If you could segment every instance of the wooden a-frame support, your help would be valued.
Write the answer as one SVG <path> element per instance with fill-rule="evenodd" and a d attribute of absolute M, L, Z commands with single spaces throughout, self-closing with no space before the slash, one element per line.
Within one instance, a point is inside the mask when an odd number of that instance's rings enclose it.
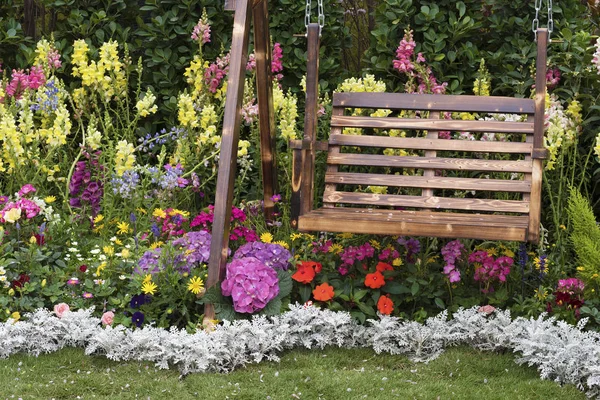
<path fill-rule="evenodd" d="M 276 191 L 275 135 L 274 114 L 272 96 L 271 50 L 268 20 L 268 0 L 230 0 L 225 2 L 225 10 L 235 10 L 225 107 L 214 210 L 214 217 L 206 286 L 211 287 L 220 283 L 224 277 L 228 252 L 231 213 L 237 162 L 237 153 L 241 121 L 241 111 L 248 51 L 251 11 L 253 20 L 256 67 L 256 79 L 261 150 L 263 186 L 264 213 L 266 220 L 272 220 L 274 208 L 272 197 Z M 212 304 L 205 304 L 204 325 L 208 326 L 215 317 L 215 311 Z"/>

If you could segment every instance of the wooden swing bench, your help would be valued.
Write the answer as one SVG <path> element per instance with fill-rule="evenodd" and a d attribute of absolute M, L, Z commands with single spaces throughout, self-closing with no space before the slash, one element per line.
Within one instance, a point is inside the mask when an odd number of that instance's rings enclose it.
<path fill-rule="evenodd" d="M 522 98 L 384 93 L 334 93 L 329 141 L 315 141 L 315 121 L 305 120 L 307 127 L 303 140 L 292 141 L 293 155 L 292 194 L 292 226 L 301 231 L 349 232 L 356 233 L 538 242 L 541 210 L 542 163 L 547 153 L 543 146 L 546 49 L 546 31 L 538 32 L 538 51 L 535 100 Z M 315 151 L 327 151 L 323 207 L 312 210 Z M 440 119 L 448 112 L 461 113 L 526 115 L 523 122 L 484 120 Z M 507 141 L 492 141 L 445 139 L 438 137 L 441 131 L 497 134 L 506 135 Z M 389 117 L 346 116 L 345 111 L 351 109 L 391 110 Z M 367 186 L 401 188 L 400 194 L 384 194 L 364 192 Z M 383 132 L 391 129 L 418 133 L 412 137 L 392 137 Z M 375 135 L 359 135 L 343 134 L 345 128 L 361 129 Z M 410 155 L 383 155 L 383 149 L 404 149 Z M 400 110 L 417 117 L 399 119 Z M 314 100 L 307 93 L 307 106 L 312 110 Z M 360 190 L 346 190 L 350 186 Z M 452 196 L 457 191 L 461 196 Z"/>

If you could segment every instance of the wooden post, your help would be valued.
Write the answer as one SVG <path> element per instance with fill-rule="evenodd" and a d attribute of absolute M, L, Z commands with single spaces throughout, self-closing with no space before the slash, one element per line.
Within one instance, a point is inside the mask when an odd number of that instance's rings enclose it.
<path fill-rule="evenodd" d="M 276 142 L 275 133 L 275 125 L 272 90 L 271 50 L 268 20 L 268 0 L 259 0 L 254 2 L 253 13 L 253 19 L 256 68 L 256 81 L 258 104 L 258 111 L 260 134 L 260 146 L 261 150 L 264 216 L 267 221 L 272 221 L 274 217 L 274 203 L 272 199 L 277 189 L 276 157 L 275 146 Z"/>
<path fill-rule="evenodd" d="M 227 89 L 217 182 L 212 236 L 208 269 L 207 287 L 211 287 L 219 283 L 224 276 L 228 251 L 231 212 L 237 160 L 237 154 L 241 121 L 241 109 L 243 97 L 245 72 L 248 58 L 248 48 L 250 25 L 250 8 L 251 0 L 237 0 L 237 5 L 235 11 Z M 204 324 L 206 325 L 213 319 L 215 315 L 213 304 L 205 304 Z"/>
<path fill-rule="evenodd" d="M 543 141 L 544 137 L 544 121 L 545 105 L 546 83 L 546 71 L 547 49 L 548 33 L 547 29 L 540 28 L 537 32 L 537 54 L 535 83 L 536 87 L 535 98 L 535 110 L 534 131 L 533 148 L 532 155 L 533 161 L 532 182 L 530 198 L 531 200 L 529 218 L 528 241 L 538 244 L 539 238 L 541 211 L 542 179 L 543 169 L 543 160 L 546 156 L 547 151 L 545 150 Z"/>
<path fill-rule="evenodd" d="M 305 111 L 304 140 L 310 143 L 309 147 L 303 150 L 302 164 L 303 163 L 301 183 L 300 215 L 304 214 L 313 209 L 314 188 L 315 152 L 317 129 L 318 93 L 318 74 L 319 66 L 320 28 L 317 23 L 310 23 L 307 29 L 307 43 L 308 41 L 307 60 L 306 94 Z"/>

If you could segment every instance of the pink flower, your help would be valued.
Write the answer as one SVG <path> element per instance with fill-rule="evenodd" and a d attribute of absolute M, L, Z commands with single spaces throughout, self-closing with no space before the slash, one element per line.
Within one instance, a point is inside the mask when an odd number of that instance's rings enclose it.
<path fill-rule="evenodd" d="M 114 314 L 112 311 L 108 311 L 104 313 L 101 318 L 101 321 L 103 325 L 112 325 L 114 318 Z"/>
<path fill-rule="evenodd" d="M 79 284 L 79 279 L 75 277 L 70 278 L 67 282 L 67 284 L 71 286 Z"/>
<path fill-rule="evenodd" d="M 210 42 L 210 36 L 211 28 L 208 22 L 205 18 L 201 18 L 193 29 L 193 34 L 192 32 L 191 38 L 196 41 L 200 41 L 200 45 Z"/>
<path fill-rule="evenodd" d="M 493 306 L 490 305 L 487 305 L 479 307 L 478 312 L 480 313 L 484 313 L 488 315 L 494 312 L 497 309 Z"/>
<path fill-rule="evenodd" d="M 60 303 L 54 306 L 54 312 L 58 318 L 62 318 L 66 313 L 70 312 L 70 309 L 68 304 L 64 303 Z"/>
<path fill-rule="evenodd" d="M 32 185 L 31 184 L 27 184 L 23 186 L 22 187 L 18 193 L 19 197 L 25 197 L 27 194 L 36 192 L 36 188 Z"/>

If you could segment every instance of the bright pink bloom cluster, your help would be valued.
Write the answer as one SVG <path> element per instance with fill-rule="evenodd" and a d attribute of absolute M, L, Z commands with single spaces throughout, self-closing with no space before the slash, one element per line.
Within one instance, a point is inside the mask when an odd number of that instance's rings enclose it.
<path fill-rule="evenodd" d="M 242 210 L 234 206 L 232 207 L 231 222 L 230 240 L 235 241 L 239 239 L 243 239 L 247 242 L 253 242 L 258 240 L 258 236 L 254 230 L 242 225 L 247 219 L 246 213 Z M 205 230 L 210 231 L 214 218 L 214 205 L 208 205 L 208 212 L 203 211 L 194 218 L 193 219 L 190 224 L 190 228 L 202 226 Z"/>
<path fill-rule="evenodd" d="M 390 248 L 386 248 L 380 252 L 378 256 L 378 259 L 382 261 L 391 261 L 395 259 L 400 257 L 400 256 L 399 252 L 395 249 Z"/>
<path fill-rule="evenodd" d="M 227 264 L 226 274 L 226 278 L 221 284 L 222 293 L 226 296 L 232 296 L 235 311 L 242 313 L 252 313 L 262 310 L 267 304 L 271 300 L 279 294 L 278 278 L 275 270 L 269 267 L 259 260 L 253 257 L 245 257 L 247 258 L 234 259 L 231 263 Z"/>
<path fill-rule="evenodd" d="M 576 278 L 569 278 L 565 279 L 559 280 L 557 289 L 554 293 L 556 306 L 565 306 L 568 308 L 575 309 L 575 315 L 578 319 L 580 314 L 579 308 L 584 304 L 584 298 L 583 293 L 585 286 L 584 282 Z M 548 311 L 552 311 L 552 306 L 548 303 Z"/>
<path fill-rule="evenodd" d="M 366 258 L 370 258 L 374 256 L 375 249 L 373 248 L 371 244 L 367 242 L 362 245 L 357 247 L 353 246 L 349 246 L 339 255 L 343 263 L 339 268 L 338 266 L 338 271 L 341 275 L 345 275 L 348 273 L 349 269 L 354 263 L 357 260 L 362 261 Z"/>
<path fill-rule="evenodd" d="M 572 294 L 579 294 L 583 293 L 585 286 L 584 282 L 577 278 L 569 278 L 565 279 L 562 279 L 558 281 L 557 291 Z"/>
<path fill-rule="evenodd" d="M 396 58 L 393 62 L 393 68 L 404 74 L 412 78 L 416 77 L 418 82 L 417 93 L 425 93 L 444 94 L 448 85 L 445 81 L 443 84 L 438 83 L 429 66 L 425 66 L 426 60 L 422 53 L 418 53 L 415 60 L 413 60 L 416 43 L 413 38 L 412 31 L 406 31 L 404 37 L 400 42 L 396 52 Z M 410 80 L 406 86 L 406 91 L 410 93 L 416 92 L 413 84 Z"/>
<path fill-rule="evenodd" d="M 200 45 L 210 42 L 210 38 L 211 28 L 207 21 L 203 21 L 203 19 L 200 19 L 197 24 L 193 29 L 193 34 L 192 32 L 191 38 L 196 41 L 200 41 Z"/>
<path fill-rule="evenodd" d="M 204 74 L 205 82 L 209 87 L 209 92 L 216 93 L 217 89 L 227 74 L 229 69 L 230 54 L 229 53 L 222 57 L 218 57 L 214 63 L 210 64 Z"/>
<path fill-rule="evenodd" d="M 18 193 L 18 199 L 14 202 L 9 202 L 7 197 L 1 195 L 0 204 L 4 204 L 4 206 L 0 212 L 0 223 L 6 223 L 4 217 L 6 213 L 14 209 L 18 209 L 22 216 L 24 212 L 26 219 L 31 219 L 37 216 L 41 210 L 37 204 L 31 200 L 24 198 L 28 195 L 36 192 L 36 188 L 32 184 L 27 184 L 22 186 Z"/>
<path fill-rule="evenodd" d="M 474 279 L 485 284 L 485 288 L 481 289 L 483 293 L 488 293 L 493 291 L 491 284 L 494 281 L 506 282 L 506 279 L 514 262 L 513 258 L 506 256 L 502 256 L 495 259 L 484 250 L 480 250 L 473 253 L 469 256 L 469 262 L 479 264 L 475 270 Z"/>
<path fill-rule="evenodd" d="M 282 58 L 283 60 L 283 51 L 281 47 L 280 43 L 275 43 L 273 47 L 272 52 L 271 70 L 275 79 L 280 80 L 284 77 L 280 72 L 283 70 Z"/>
<path fill-rule="evenodd" d="M 188 221 L 188 220 L 178 213 L 173 213 L 174 209 L 172 208 L 168 208 L 165 210 L 166 216 L 162 221 L 162 233 L 167 235 L 167 237 L 178 236 L 184 235 L 185 231 L 182 227 L 183 224 Z M 158 218 L 158 219 L 160 223 L 160 218 Z"/>
<path fill-rule="evenodd" d="M 46 78 L 42 66 L 34 66 L 26 72 L 22 70 L 13 70 L 11 80 L 5 90 L 7 95 L 18 99 L 26 89 L 31 89 L 35 90 L 44 85 Z"/>
<path fill-rule="evenodd" d="M 443 257 L 446 264 L 443 269 L 443 272 L 448 278 L 451 283 L 459 282 L 461 276 L 460 272 L 456 267 L 456 262 L 461 256 L 464 246 L 459 240 L 455 240 L 448 243 L 442 248 L 441 252 Z"/>
<path fill-rule="evenodd" d="M 328 253 L 333 243 L 332 240 L 328 240 L 324 241 L 321 239 L 317 241 L 312 242 L 312 253 Z"/>

